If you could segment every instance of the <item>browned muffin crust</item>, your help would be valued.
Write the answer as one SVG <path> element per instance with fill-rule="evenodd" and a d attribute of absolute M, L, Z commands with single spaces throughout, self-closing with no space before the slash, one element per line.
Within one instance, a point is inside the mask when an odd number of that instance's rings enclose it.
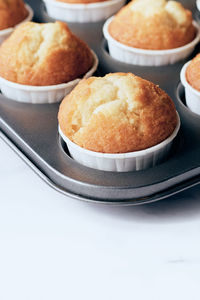
<path fill-rule="evenodd" d="M 99 2 L 104 2 L 109 0 L 55 0 L 55 1 L 67 3 L 76 4 L 87 4 Z"/>
<path fill-rule="evenodd" d="M 134 0 L 125 6 L 118 12 L 109 25 L 108 31 L 114 39 L 128 46 L 144 49 L 155 50 L 173 49 L 187 44 L 194 39 L 196 31 L 194 26 L 192 23 L 192 12 L 186 9 L 179 3 L 175 1 L 157 0 Z"/>
<path fill-rule="evenodd" d="M 7 28 L 12 27 L 23 21 L 27 16 L 28 14 L 28 12 L 23 1 L 24 0 L 0 0 L 0 30 L 6 29 Z"/>
<path fill-rule="evenodd" d="M 177 124 L 177 119 L 175 107 L 171 99 L 166 93 L 153 83 L 136 76 L 131 73 L 115 73 L 108 74 L 104 77 L 92 77 L 82 80 L 74 89 L 70 94 L 65 97 L 60 106 L 58 117 L 60 127 L 63 133 L 72 141 L 82 147 L 93 151 L 107 153 L 123 153 L 145 149 L 157 144 L 164 140 L 172 134 Z"/>
<path fill-rule="evenodd" d="M 195 89 L 199 91 L 200 91 L 200 54 L 197 54 L 192 60 L 189 64 L 186 69 L 186 79 L 191 86 Z"/>
<path fill-rule="evenodd" d="M 0 48 L 0 76 L 10 81 L 26 85 L 43 86 L 65 83 L 85 74 L 91 67 L 93 63 L 93 56 L 88 46 L 71 32 L 65 23 L 60 22 L 40 24 L 32 22 L 28 22 L 19 26 L 11 35 L 8 39 L 3 42 Z"/>

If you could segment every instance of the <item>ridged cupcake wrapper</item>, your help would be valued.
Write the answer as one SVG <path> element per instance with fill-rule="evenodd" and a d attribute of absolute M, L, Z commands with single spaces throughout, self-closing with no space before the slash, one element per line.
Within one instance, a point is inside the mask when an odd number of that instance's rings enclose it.
<path fill-rule="evenodd" d="M 0 88 L 3 95 L 10 99 L 20 102 L 32 103 L 36 104 L 49 103 L 53 103 L 61 101 L 78 83 L 82 78 L 76 79 L 67 83 L 60 84 L 56 85 L 46 86 L 32 86 L 19 84 L 12 82 L 0 77 Z M 94 62 L 92 68 L 82 77 L 87 78 L 91 76 L 96 71 L 98 64 L 98 59 L 95 53 L 91 50 L 94 58 Z"/>
<path fill-rule="evenodd" d="M 65 3 L 53 0 L 42 0 L 45 4 L 48 15 L 52 18 L 63 21 L 68 22 L 86 23 L 93 22 L 97 22 L 106 19 L 115 13 L 125 4 L 126 0 L 111 0 L 100 2 L 85 4 L 77 4 Z"/>
<path fill-rule="evenodd" d="M 29 5 L 25 4 L 25 6 L 28 12 L 28 16 L 21 22 L 15 26 L 13 27 L 2 30 L 0 30 L 0 44 L 6 39 L 8 38 L 10 34 L 14 31 L 15 28 L 25 22 L 30 21 L 32 20 L 33 16 L 33 11 L 31 7 Z"/>
<path fill-rule="evenodd" d="M 187 107 L 193 112 L 199 115 L 200 115 L 200 91 L 198 91 L 195 89 L 187 82 L 185 74 L 187 68 L 190 63 L 190 61 L 185 64 L 184 65 L 181 70 L 180 76 L 181 82 L 185 89 L 185 98 Z"/>
<path fill-rule="evenodd" d="M 200 12 L 200 0 L 197 0 L 196 3 L 197 8 Z"/>
<path fill-rule="evenodd" d="M 172 64 L 185 58 L 189 56 L 192 52 L 200 39 L 200 30 L 199 25 L 194 20 L 193 23 L 196 29 L 196 36 L 194 40 L 188 44 L 184 46 L 178 48 L 166 50 L 148 50 L 130 47 L 118 42 L 110 35 L 108 31 L 108 27 L 113 18 L 114 17 L 110 17 L 105 23 L 103 27 L 103 31 L 105 39 L 107 40 L 109 52 L 110 56 L 115 59 L 122 62 L 135 65 L 148 66 L 158 66 Z"/>
<path fill-rule="evenodd" d="M 77 145 L 67 138 L 63 133 L 59 126 L 58 130 L 60 135 L 66 144 L 68 148 L 70 154 L 72 158 L 81 164 L 88 167 L 100 170 L 107 171 L 123 172 L 143 170 L 154 166 L 162 162 L 167 155 L 168 155 L 172 145 L 173 141 L 177 134 L 179 130 L 180 126 L 180 118 L 177 112 L 177 118 L 178 122 L 176 127 L 172 135 L 162 142 L 154 146 L 144 150 L 126 153 L 114 154 L 101 153 L 87 150 Z"/>

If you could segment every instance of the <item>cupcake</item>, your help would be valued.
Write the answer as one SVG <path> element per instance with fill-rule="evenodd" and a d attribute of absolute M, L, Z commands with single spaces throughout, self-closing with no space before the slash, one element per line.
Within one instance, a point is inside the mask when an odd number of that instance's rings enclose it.
<path fill-rule="evenodd" d="M 179 127 L 179 123 L 176 111 L 173 102 L 166 93 L 153 83 L 136 76 L 131 73 L 114 73 L 108 74 L 104 77 L 91 77 L 82 81 L 74 88 L 72 92 L 65 97 L 60 106 L 58 116 L 60 134 L 67 144 L 70 154 L 76 160 L 87 166 L 112 171 L 126 171 L 143 169 L 154 165 L 160 162 L 167 153 L 173 139 L 176 135 Z"/>
<path fill-rule="evenodd" d="M 8 35 L 12 32 L 12 28 L 24 21 L 28 21 L 32 19 L 33 14 L 32 10 L 29 6 L 25 4 L 23 0 L 0 0 L 0 42 L 1 42 L 8 37 Z"/>
<path fill-rule="evenodd" d="M 160 65 L 172 63 L 185 57 L 192 51 L 199 40 L 198 25 L 193 21 L 191 11 L 183 7 L 182 4 L 175 1 L 157 0 L 134 0 L 125 6 L 112 18 L 105 23 L 104 30 L 105 37 L 108 41 L 108 44 L 111 56 L 119 60 L 131 63 L 145 65 Z M 119 56 L 120 51 L 121 55 Z"/>
<path fill-rule="evenodd" d="M 106 19 L 115 13 L 124 5 L 126 0 L 57 0 L 43 0 L 45 4 L 48 15 L 52 18 L 63 21 L 70 22 L 83 23 L 98 22 Z"/>
<path fill-rule="evenodd" d="M 200 54 L 197 54 L 192 60 L 186 63 L 183 67 L 181 71 L 181 81 L 183 85 L 185 88 L 185 93 L 186 103 L 189 109 L 193 112 L 200 115 Z"/>
<path fill-rule="evenodd" d="M 72 88 L 80 78 L 90 76 L 95 70 L 97 66 L 97 58 L 84 42 L 77 37 L 71 32 L 66 24 L 61 22 L 49 23 L 42 24 L 31 22 L 26 22 L 18 27 L 6 41 L 4 41 L 0 48 L 0 84 L 2 92 L 6 91 L 5 95 L 16 100 L 17 94 L 13 91 L 7 95 L 7 87 L 12 88 L 16 87 L 19 90 L 40 92 L 45 91 L 47 98 L 50 97 L 50 102 L 58 101 L 66 94 L 60 95 L 61 90 L 65 93 L 68 86 Z M 49 102 L 48 99 L 43 99 L 42 102 Z M 30 92 L 30 98 L 34 96 Z M 39 98 L 34 101 L 40 101 Z M 57 96 L 55 91 L 58 90 Z M 21 97 L 21 101 L 25 101 Z"/>
<path fill-rule="evenodd" d="M 0 30 L 15 26 L 17 24 L 21 22 L 27 17 L 28 13 L 28 12 L 23 1 L 21 0 L 0 0 Z"/>

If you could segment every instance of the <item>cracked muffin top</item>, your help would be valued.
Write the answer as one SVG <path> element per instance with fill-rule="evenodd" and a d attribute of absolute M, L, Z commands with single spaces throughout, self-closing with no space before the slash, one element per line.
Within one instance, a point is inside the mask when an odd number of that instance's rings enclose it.
<path fill-rule="evenodd" d="M 0 30 L 6 29 L 7 28 L 12 27 L 23 21 L 27 16 L 28 14 L 28 12 L 23 1 L 24 0 L 0 0 Z"/>
<path fill-rule="evenodd" d="M 170 97 L 162 90 L 158 86 L 131 73 L 110 73 L 103 77 L 91 77 L 88 79 L 83 79 L 73 90 L 73 91 L 64 98 L 60 106 L 58 115 L 59 125 L 63 133 L 73 142 L 86 149 L 98 152 L 107 153 L 123 153 L 146 149 L 161 142 L 171 135 L 177 124 L 177 118 L 174 104 Z"/>
<path fill-rule="evenodd" d="M 15 29 L 15 30 L 8 39 L 4 41 L 0 47 L 0 76 L 10 81 L 27 85 L 40 86 L 53 85 L 67 82 L 75 79 L 80 76 L 84 75 L 92 66 L 93 62 L 93 56 L 88 46 L 71 32 L 66 24 L 62 22 L 48 23 L 41 24 L 32 22 L 26 22 Z"/>
<path fill-rule="evenodd" d="M 187 44 L 194 39 L 196 31 L 192 21 L 192 13 L 183 7 L 182 4 L 175 1 L 157 0 L 132 0 L 129 4 L 123 7 L 114 17 L 109 26 L 108 30 L 111 36 L 116 40 L 128 46 L 144 49 L 155 50 L 173 49 Z"/>

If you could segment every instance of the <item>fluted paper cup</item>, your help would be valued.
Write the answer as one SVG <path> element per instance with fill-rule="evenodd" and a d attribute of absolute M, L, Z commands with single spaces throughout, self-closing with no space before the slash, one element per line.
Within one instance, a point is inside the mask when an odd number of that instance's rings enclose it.
<path fill-rule="evenodd" d="M 32 20 L 33 16 L 33 12 L 32 8 L 28 5 L 26 4 L 25 6 L 28 12 L 28 15 L 24 20 L 13 27 L 8 28 L 3 30 L 0 30 L 0 44 L 6 39 L 7 39 L 9 35 L 13 32 L 16 27 L 25 22 L 30 21 Z"/>
<path fill-rule="evenodd" d="M 63 21 L 68 22 L 84 23 L 95 22 L 101 21 L 106 19 L 115 13 L 125 4 L 126 0 L 110 0 L 101 2 L 81 4 L 77 3 L 65 3 L 53 0 L 43 0 L 45 4 L 48 15 L 52 18 Z"/>
<path fill-rule="evenodd" d="M 185 89 L 185 98 L 187 107 L 193 112 L 199 115 L 200 115 L 200 91 L 197 90 L 192 87 L 188 82 L 186 78 L 186 70 L 188 66 L 190 63 L 190 61 L 189 61 L 182 67 L 180 75 L 181 82 Z"/>
<path fill-rule="evenodd" d="M 142 170 L 152 167 L 160 163 L 164 160 L 168 154 L 171 148 L 173 141 L 177 134 L 179 130 L 180 126 L 180 118 L 177 112 L 177 125 L 174 131 L 167 139 L 160 143 L 152 147 L 148 148 L 144 150 L 125 153 L 114 154 L 106 153 L 101 153 L 88 150 L 81 147 L 74 143 L 68 138 L 67 138 L 59 127 L 59 133 L 62 138 L 66 144 L 68 148 L 70 154 L 72 158 L 81 164 L 88 167 L 100 170 L 107 171 L 111 171 L 122 172 Z"/>
<path fill-rule="evenodd" d="M 9 81 L 1 77 L 0 78 L 0 87 L 2 94 L 8 98 L 19 102 L 34 103 L 38 104 L 43 103 L 53 103 L 61 101 L 64 97 L 66 95 L 76 86 L 81 79 L 90 77 L 96 70 L 98 65 L 98 59 L 95 53 L 91 50 L 94 58 L 94 62 L 92 67 L 82 78 L 78 78 L 72 81 L 65 83 L 55 85 L 45 86 L 36 86 L 24 85 Z"/>
<path fill-rule="evenodd" d="M 196 3 L 197 8 L 200 12 L 200 0 L 197 0 Z"/>
<path fill-rule="evenodd" d="M 149 50 L 136 48 L 124 45 L 116 40 L 109 34 L 108 27 L 114 17 L 110 17 L 105 23 L 103 27 L 103 32 L 104 36 L 107 41 L 110 56 L 119 61 L 126 63 L 135 65 L 148 66 L 158 66 L 172 64 L 189 56 L 192 52 L 200 39 L 200 30 L 199 25 L 194 20 L 193 23 L 196 29 L 196 35 L 193 41 L 181 47 L 176 48 L 167 50 Z"/>

